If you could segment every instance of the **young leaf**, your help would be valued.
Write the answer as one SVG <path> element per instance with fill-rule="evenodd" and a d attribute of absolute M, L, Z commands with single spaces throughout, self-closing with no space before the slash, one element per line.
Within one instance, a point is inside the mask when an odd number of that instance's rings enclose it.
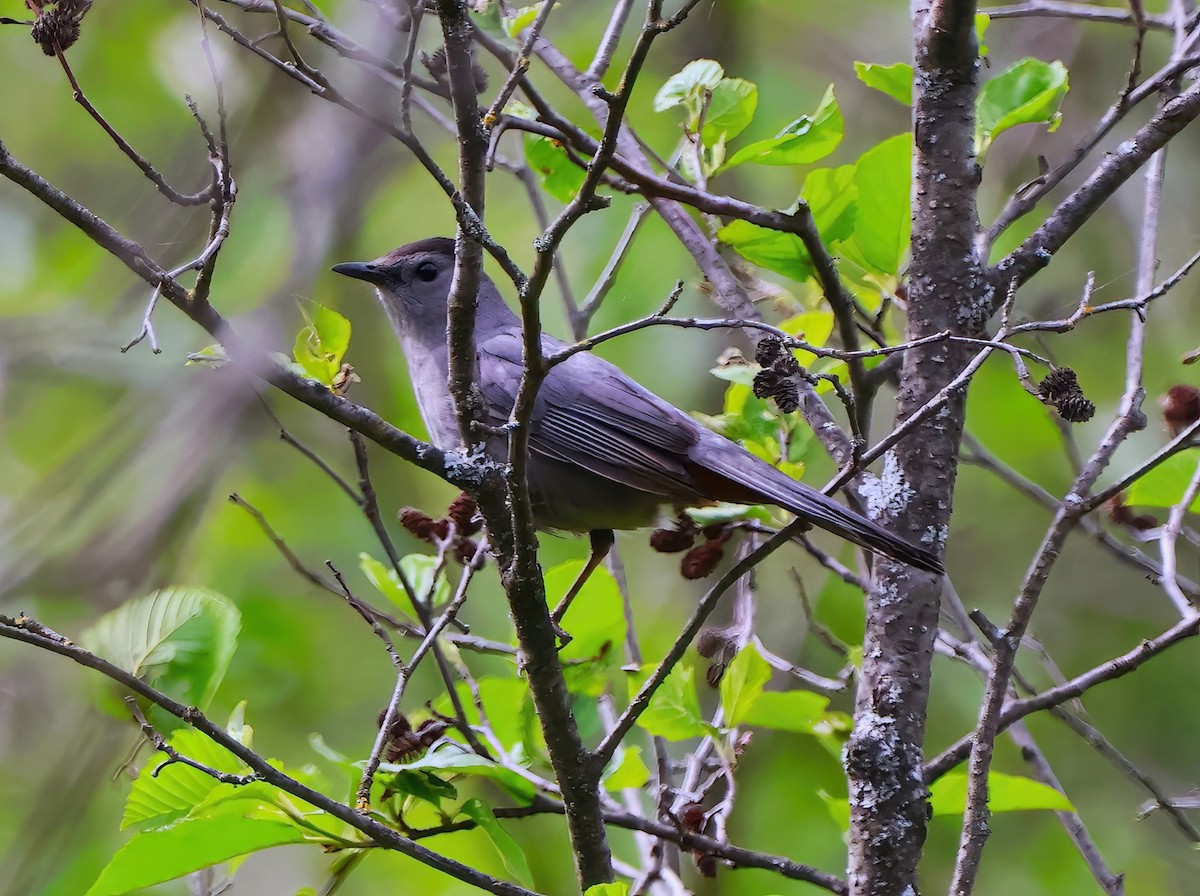
<path fill-rule="evenodd" d="M 309 377 L 325 385 L 331 385 L 339 371 L 350 340 L 351 328 L 349 320 L 338 313 L 315 302 L 309 301 L 300 306 L 306 323 L 297 336 L 293 351 L 295 360 Z"/>
<path fill-rule="evenodd" d="M 743 131 L 750 123 L 757 107 L 758 91 L 754 83 L 741 79 L 722 78 L 712 89 L 711 96 L 705 109 L 701 131 L 701 140 L 705 146 L 712 147 L 725 140 L 731 140 Z M 715 166 L 719 168 L 720 162 L 714 159 Z"/>
<path fill-rule="evenodd" d="M 849 237 L 853 231 L 857 210 L 857 190 L 855 184 L 855 165 L 846 165 L 835 168 L 819 168 L 809 171 L 804 181 L 801 197 L 809 206 L 820 236 L 827 244 Z"/>
<path fill-rule="evenodd" d="M 394 569 L 377 560 L 365 553 L 359 553 L 360 569 L 368 580 L 377 590 L 382 595 L 398 606 L 406 610 L 411 610 L 411 602 L 406 594 Z"/>
<path fill-rule="evenodd" d="M 854 182 L 857 194 L 857 208 L 853 235 L 839 246 L 844 255 L 868 271 L 888 276 L 896 276 L 908 249 L 911 231 L 910 194 L 912 148 L 911 134 L 904 133 L 885 140 L 863 154 L 855 165 Z"/>
<path fill-rule="evenodd" d="M 762 692 L 747 713 L 744 720 L 748 725 L 803 734 L 817 734 L 820 726 L 828 721 L 826 713 L 829 702 L 828 697 L 808 691 L 795 690 L 783 692 Z"/>
<path fill-rule="evenodd" d="M 464 751 L 456 745 L 447 745 L 412 762 L 406 763 L 380 763 L 381 773 L 388 774 L 410 770 L 425 770 L 482 777 L 492 779 L 516 799 L 525 804 L 531 802 L 536 792 L 535 786 L 528 780 L 513 770 L 500 765 L 484 757 Z"/>
<path fill-rule="evenodd" d="M 835 797 L 823 789 L 819 789 L 818 795 L 824 803 L 831 818 L 841 831 L 848 832 L 850 825 L 850 811 L 848 799 Z"/>
<path fill-rule="evenodd" d="M 734 726 L 743 723 L 751 712 L 756 702 L 763 694 L 764 687 L 771 677 L 771 668 L 752 643 L 742 648 L 730 663 L 720 681 L 720 698 L 727 725 Z"/>
<path fill-rule="evenodd" d="M 220 783 L 210 775 L 183 763 L 172 763 L 158 770 L 166 758 L 165 754 L 157 753 L 150 756 L 133 783 L 121 823 L 121 828 L 152 823 L 162 825 L 178 820 L 205 801 L 216 788 L 235 789 L 233 785 Z M 183 727 L 168 737 L 168 743 L 181 754 L 218 771 L 240 773 L 247 771 L 240 760 L 197 730 Z"/>
<path fill-rule="evenodd" d="M 601 659 L 610 664 L 621 662 L 621 646 L 624 642 L 627 624 L 620 592 L 611 574 L 604 568 L 595 570 L 573 602 L 561 625 L 571 634 L 572 640 L 558 653 L 562 660 L 584 660 Z M 582 561 L 569 561 L 552 568 L 545 573 L 545 587 L 548 603 L 555 606 L 575 580 L 582 568 Z"/>
<path fill-rule="evenodd" d="M 748 261 L 799 282 L 807 279 L 813 275 L 811 259 L 800 238 L 794 234 L 773 230 L 741 220 L 735 219 L 720 229 L 717 234 L 719 240 L 732 248 Z"/>
<path fill-rule="evenodd" d="M 629 896 L 629 884 L 619 879 L 617 883 L 609 884 L 596 884 L 583 891 L 583 896 Z"/>
<path fill-rule="evenodd" d="M 582 187 L 587 173 L 570 159 L 561 144 L 549 138 L 531 135 L 526 137 L 524 143 L 526 162 L 537 175 L 542 186 L 550 195 L 563 204 L 570 202 Z"/>
<path fill-rule="evenodd" d="M 780 329 L 818 348 L 824 347 L 832 333 L 834 323 L 832 310 L 819 309 L 802 312 L 780 323 Z M 802 366 L 809 366 L 816 360 L 816 356 L 809 352 L 800 351 L 797 355 L 797 359 Z"/>
<path fill-rule="evenodd" d="M 1040 123 L 1048 125 L 1050 131 L 1055 130 L 1061 118 L 1058 109 L 1069 87 L 1068 72 L 1061 62 L 1047 63 L 1038 59 L 1027 58 L 1016 63 L 1000 74 L 984 83 L 976 103 L 976 149 L 982 161 L 996 136 L 1008 129 L 1024 123 Z"/>
<path fill-rule="evenodd" d="M 700 714 L 699 702 L 694 679 L 694 669 L 690 666 L 677 666 L 667 677 L 652 698 L 648 707 L 638 719 L 638 724 L 652 734 L 674 741 L 684 740 L 709 733 L 709 727 Z M 630 681 L 632 697 L 644 679 L 643 676 Z"/>
<path fill-rule="evenodd" d="M 428 770 L 402 770 L 394 773 L 388 777 L 388 785 L 390 789 L 422 800 L 440 809 L 442 800 L 457 800 L 458 793 L 454 785 Z"/>
<path fill-rule="evenodd" d="M 445 577 L 444 571 L 437 571 L 437 559 L 434 555 L 420 554 L 410 554 L 400 559 L 400 568 L 419 599 L 424 600 L 432 596 L 433 606 L 438 606 L 448 601 L 451 595 L 449 584 Z"/>
<path fill-rule="evenodd" d="M 906 63 L 896 63 L 889 65 L 881 65 L 856 61 L 854 65 L 856 74 L 860 81 L 869 87 L 884 93 L 906 106 L 910 106 L 912 102 L 914 74 L 912 66 Z"/>
<path fill-rule="evenodd" d="M 1196 453 L 1188 451 L 1177 454 L 1167 459 L 1133 482 L 1127 493 L 1127 503 L 1134 506 L 1163 507 L 1172 507 L 1181 500 L 1196 470 L 1198 459 Z M 1189 508 L 1193 512 L 1200 510 L 1200 498 Z"/>
<path fill-rule="evenodd" d="M 1050 786 L 1029 778 L 1009 775 L 993 771 L 988 774 L 988 805 L 991 812 L 1034 810 L 1074 811 L 1074 807 L 1064 794 Z M 967 790 L 967 776 L 965 772 L 949 773 L 938 780 L 929 788 L 933 815 L 961 814 L 965 811 Z"/>
<path fill-rule="evenodd" d="M 511 752 L 525 741 L 533 715 L 532 700 L 526 683 L 515 677 L 504 678 L 493 676 L 486 676 L 476 681 L 480 701 L 491 724 L 493 732 L 505 750 Z M 480 724 L 479 715 L 470 689 L 464 681 L 457 688 L 469 724 Z M 454 711 L 448 694 L 444 694 L 434 702 L 434 709 L 447 716 Z"/>
<path fill-rule="evenodd" d="M 590 887 L 585 891 L 584 896 L 629 896 L 630 892 L 630 886 L 625 882 L 614 882 L 594 885 Z"/>
<path fill-rule="evenodd" d="M 510 38 L 516 39 L 521 32 L 533 24 L 544 5 L 545 0 L 541 2 L 514 9 L 510 15 L 502 15 L 501 22 L 503 28 Z"/>
<path fill-rule="evenodd" d="M 167 588 L 126 603 L 103 616 L 81 639 L 84 646 L 128 672 L 149 682 L 181 702 L 204 709 L 208 706 L 227 669 L 235 649 L 240 628 L 240 614 L 236 606 L 223 596 L 205 588 Z"/>
<path fill-rule="evenodd" d="M 741 220 L 733 220 L 718 232 L 717 237 L 751 262 L 800 282 L 810 278 L 814 273 L 810 255 L 798 236 L 766 228 Z M 827 245 L 850 236 L 853 230 L 857 209 L 856 203 L 855 166 L 847 165 L 831 169 L 813 169 L 805 178 L 802 198 L 809 206 L 819 233 Z"/>
<path fill-rule="evenodd" d="M 641 747 L 634 746 L 619 750 L 602 775 L 600 780 L 607 791 L 614 792 L 630 788 L 637 789 L 643 787 L 649 781 L 650 771 L 641 757 Z"/>
<path fill-rule="evenodd" d="M 713 91 L 724 76 L 724 71 L 719 63 L 708 59 L 698 59 L 691 62 L 665 82 L 656 94 L 653 101 L 653 110 L 660 113 L 677 106 L 684 106 L 688 109 L 690 117 L 689 125 L 693 124 L 699 110 L 705 91 Z"/>
<path fill-rule="evenodd" d="M 188 354 L 185 361 L 185 366 L 205 366 L 215 368 L 219 368 L 228 363 L 229 359 L 227 352 L 221 344 L 214 343 L 195 352 Z"/>
<path fill-rule="evenodd" d="M 274 846 L 306 842 L 305 830 L 286 823 L 225 815 L 215 818 L 187 818 L 165 827 L 139 833 L 117 852 L 85 896 L 117 896 L 177 878 L 221 862 Z"/>
<path fill-rule="evenodd" d="M 459 812 L 474 821 L 482 831 L 486 834 L 502 860 L 507 871 L 519 883 L 528 888 L 533 887 L 533 878 L 525 855 L 519 844 L 505 831 L 488 806 L 478 799 L 470 799 L 464 803 Z"/>
<path fill-rule="evenodd" d="M 976 13 L 974 22 L 977 40 L 979 47 L 978 52 L 980 57 L 984 57 L 988 55 L 989 47 L 985 40 L 986 33 L 990 25 L 990 16 L 986 13 Z"/>
<path fill-rule="evenodd" d="M 844 131 L 843 119 L 833 88 L 830 84 L 813 116 L 802 116 L 788 125 L 774 137 L 753 143 L 736 152 L 725 164 L 725 169 L 749 162 L 766 165 L 787 166 L 814 163 L 830 154 L 840 144 Z"/>

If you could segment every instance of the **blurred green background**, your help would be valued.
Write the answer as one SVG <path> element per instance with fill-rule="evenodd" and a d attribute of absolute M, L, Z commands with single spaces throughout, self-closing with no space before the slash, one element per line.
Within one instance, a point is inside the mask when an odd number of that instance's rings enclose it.
<path fill-rule="evenodd" d="M 110 608 L 166 584 L 204 585 L 230 597 L 244 614 L 240 647 L 212 709 L 219 720 L 244 698 L 260 751 L 299 766 L 311 761 L 310 732 L 351 756 L 366 755 L 394 676 L 387 657 L 355 613 L 292 574 L 249 517 L 225 498 L 234 490 L 256 505 L 310 567 L 331 559 L 366 594 L 356 556 L 378 550 L 363 516 L 329 480 L 281 440 L 266 404 L 288 429 L 350 478 L 354 461 L 342 428 L 279 395 L 256 392 L 235 377 L 182 364 L 211 339 L 165 304 L 154 316 L 163 352 L 117 350 L 136 334 L 149 292 L 118 263 L 11 183 L 0 187 L 0 610 L 26 612 L 71 637 Z M 333 262 L 372 258 L 403 242 L 454 230 L 447 201 L 404 149 L 213 33 L 213 45 L 226 84 L 239 201 L 212 295 L 217 308 L 272 349 L 287 351 L 301 323 L 296 298 L 311 298 L 345 313 L 355 325 L 348 358 L 363 379 L 351 395 L 404 429 L 424 434 L 394 339 L 366 290 L 327 272 Z M 118 771 L 136 735 L 132 726 L 95 710 L 93 676 L 69 662 L 5 641 L 0 651 L 0 894 L 81 894 L 122 841 L 119 811 L 129 783 Z M 659 42 L 630 109 L 634 125 L 664 155 L 678 139 L 677 117 L 652 113 L 649 100 L 664 78 L 701 55 L 760 85 L 760 108 L 747 138 L 763 138 L 816 104 L 832 80 L 848 122 L 834 165 L 908 126 L 908 110 L 855 81 L 852 60 L 886 63 L 910 58 L 906 5 L 885 0 L 821 4 L 724 0 L 700 5 L 687 25 Z M 18 27 L 0 27 L 0 138 L 11 153 L 123 230 L 169 267 L 198 253 L 208 218 L 167 205 L 74 102 L 62 72 Z M 131 0 L 96 4 L 69 58 L 88 96 L 122 134 L 184 190 L 205 182 L 204 147 L 182 101 L 187 92 L 211 115 L 212 89 L 190 4 Z M 980 213 L 988 222 L 1014 187 L 1037 174 L 1037 155 L 1061 159 L 1122 87 L 1133 36 L 1124 28 L 1038 19 L 992 23 L 988 74 L 1023 56 L 1064 60 L 1072 75 L 1060 131 L 1024 127 L 1001 138 L 988 161 Z M 731 840 L 842 873 L 844 843 L 816 791 L 845 796 L 840 768 L 812 738 L 760 731 L 741 765 Z M 1051 718 L 1029 722 L 1113 870 L 1127 874 L 1128 893 L 1193 893 L 1200 859 L 1162 814 L 1135 821 L 1144 793 Z M 1161 591 L 1076 536 L 1057 565 L 1032 630 L 1068 676 L 1127 650 L 1175 621 Z M 1187 641 L 1132 676 L 1099 688 L 1084 700 L 1092 721 L 1168 792 L 1186 791 L 1200 776 L 1200 699 L 1191 683 L 1200 651 Z M 1050 516 L 984 472 L 962 469 L 947 566 L 965 603 L 1001 620 Z M 1063 316 L 1075 308 L 1087 271 L 1096 271 L 1097 303 L 1130 295 L 1141 200 L 1136 178 L 1019 297 L 1022 317 Z M 1058 495 L 1068 486 L 1071 470 L 1048 412 L 1020 390 L 1007 360 L 992 359 L 971 389 L 967 427 L 1005 461 Z M 851 642 L 861 635 L 861 595 L 835 583 L 800 551 L 782 551 L 762 574 L 759 629 L 774 652 L 830 674 L 838 665 L 807 632 L 788 568 L 799 571 L 825 622 Z M 998 815 L 978 892 L 1092 893 L 1097 887 L 1051 813 Z M 717 413 L 725 384 L 707 374 L 729 335 L 659 328 L 606 344 L 600 353 L 683 408 Z M 646 315 L 684 278 L 681 314 L 713 315 L 692 263 L 664 225 L 650 217 L 592 330 Z M 1028 346 L 1074 368 L 1100 413 L 1073 432 L 1086 453 L 1107 425 L 1122 387 L 1127 320 L 1113 314 Z M 704 585 L 680 581 L 674 561 L 648 551 L 644 532 L 620 537 L 647 658 L 661 656 Z M 1150 314 L 1146 385 L 1151 398 L 1192 374 L 1177 359 L 1199 341 L 1196 283 L 1187 281 Z M 1194 250 L 1200 221 L 1196 131 L 1171 145 L 1159 256 L 1166 274 Z M 324 882 L 329 858 L 290 846 L 250 858 L 230 892 L 287 894 Z M 937 659 L 928 746 L 931 756 L 974 724 L 981 685 L 969 670 Z M 562 258 L 578 296 L 597 279 L 633 203 L 617 196 L 610 211 L 588 216 L 567 239 Z M 506 823 L 527 850 L 540 892 L 565 894 L 574 885 L 561 821 L 546 818 Z M 341 893 L 463 893 L 467 888 L 410 861 L 371 854 Z M 372 470 L 386 515 L 407 504 L 441 514 L 454 490 L 375 450 Z M 488 222 L 524 267 L 538 229 L 518 180 L 499 172 L 489 179 Z M 610 5 L 569 0 L 552 16 L 547 35 L 580 64 L 588 61 Z M 803 171 L 738 169 L 717 188 L 780 208 L 794 201 Z M 304 40 L 301 48 L 350 95 L 386 117 L 395 109 L 395 93 Z M 815 889 L 756 870 L 723 871 L 708 881 L 684 871 L 698 894 L 815 893 Z M 396 59 L 401 47 L 368 3 L 329 1 L 320 7 L 365 44 Z M 956 817 L 932 822 L 923 869 L 926 893 L 945 889 L 958 837 Z M 490 570 L 464 614 L 477 634 L 508 640 L 507 609 Z M 504 870 L 483 838 L 465 833 L 432 845 L 497 874 Z M 1116 455 L 1113 477 L 1166 440 L 1157 420 Z M 419 114 L 418 130 L 441 164 L 453 171 L 455 143 Z M 543 565 L 584 555 L 581 540 L 543 536 Z M 427 663 L 408 700 L 414 708 L 439 693 Z M 549 331 L 567 335 L 553 286 L 543 307 Z M 998 770 L 1025 773 L 1019 753 L 1002 741 Z M 1168 38 L 1150 36 L 1147 71 L 1164 60 Z M 220 8 L 256 35 L 274 22 Z M 1180 571 L 1200 576 L 1196 552 L 1184 546 Z M 535 62 L 533 74 L 554 99 L 565 96 Z M 810 457 L 809 481 L 820 484 L 832 467 Z M 889 395 L 879 403 L 875 434 L 890 425 Z M 402 552 L 427 550 L 395 527 Z M 629 836 L 615 833 L 617 852 L 631 857 Z M 1043 685 L 1049 680 L 1034 659 L 1025 670 Z M 1034 225 L 1019 223 L 1001 249 Z M 181 881 L 152 892 L 187 893 Z M 513 136 L 500 149 L 520 155 Z"/>

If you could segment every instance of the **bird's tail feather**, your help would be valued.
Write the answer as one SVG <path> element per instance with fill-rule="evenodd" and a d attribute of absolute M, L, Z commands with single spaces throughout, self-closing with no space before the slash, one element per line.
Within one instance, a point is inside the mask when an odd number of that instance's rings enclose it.
<path fill-rule="evenodd" d="M 702 463 L 708 473 L 718 475 L 724 482 L 724 487 L 718 490 L 711 481 L 707 485 L 714 497 L 740 503 L 773 503 L 809 521 L 817 526 L 867 549 L 878 552 L 927 572 L 940 574 L 945 571 L 941 560 L 930 550 L 911 544 L 814 489 L 789 477 L 777 469 L 756 458 L 752 468 L 747 469 L 746 454 L 739 450 L 735 455 L 718 449 L 705 451 Z"/>

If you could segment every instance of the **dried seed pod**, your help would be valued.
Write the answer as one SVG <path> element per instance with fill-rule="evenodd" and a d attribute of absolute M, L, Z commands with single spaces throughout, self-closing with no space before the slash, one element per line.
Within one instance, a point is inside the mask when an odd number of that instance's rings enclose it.
<path fill-rule="evenodd" d="M 1183 384 L 1173 385 L 1160 400 L 1164 420 L 1171 435 L 1176 436 L 1183 430 L 1200 419 L 1200 389 L 1194 386 Z"/>
<path fill-rule="evenodd" d="M 766 336 L 758 343 L 755 353 L 755 361 L 764 368 L 772 366 L 778 358 L 785 353 L 782 340 L 775 336 Z"/>
<path fill-rule="evenodd" d="M 685 579 L 694 580 L 706 577 L 712 573 L 722 558 L 724 551 L 721 542 L 711 541 L 691 549 L 683 558 L 681 562 L 681 574 Z"/>
<path fill-rule="evenodd" d="M 678 820 L 683 831 L 687 833 L 702 833 L 705 822 L 705 810 L 702 804 L 694 802 L 688 802 L 681 807 L 678 814 Z"/>
<path fill-rule="evenodd" d="M 1055 407 L 1061 418 L 1071 423 L 1085 422 L 1094 416 L 1096 408 L 1093 402 L 1087 399 L 1079 385 L 1075 372 L 1070 367 L 1062 367 L 1050 372 L 1038 386 L 1038 396 L 1042 401 Z"/>
<path fill-rule="evenodd" d="M 694 545 L 696 536 L 695 530 L 691 528 L 661 528 L 653 531 L 650 537 L 650 545 L 653 550 L 662 553 L 677 553 L 689 549 Z"/>
<path fill-rule="evenodd" d="M 410 723 L 404 714 L 398 713 L 389 727 L 387 734 L 387 740 L 383 756 L 386 762 L 393 762 L 406 761 L 412 758 L 423 749 L 418 735 L 413 730 Z M 378 716 L 377 725 L 382 727 L 386 714 L 386 709 Z"/>
<path fill-rule="evenodd" d="M 772 367 L 763 369 L 754 378 L 752 389 L 756 397 L 773 400 L 782 413 L 792 413 L 799 408 L 799 391 L 792 377 L 800 372 L 799 364 L 795 364 L 795 374 L 782 372 L 780 363 Z"/>
<path fill-rule="evenodd" d="M 343 363 L 338 372 L 333 378 L 331 385 L 333 391 L 338 395 L 345 396 L 352 384 L 362 382 L 361 378 L 356 372 L 352 365 L 348 363 Z"/>
<path fill-rule="evenodd" d="M 465 493 L 461 493 L 449 506 L 447 516 L 454 524 L 457 532 L 461 535 L 468 536 L 475 534 L 481 530 L 483 524 L 482 520 L 478 515 L 478 509 L 475 501 Z"/>
<path fill-rule="evenodd" d="M 772 397 L 781 413 L 788 414 L 793 413 L 798 410 L 800 405 L 798 387 L 792 379 L 785 379 L 777 387 Z"/>
<path fill-rule="evenodd" d="M 1115 523 L 1139 531 L 1145 531 L 1156 528 L 1159 524 L 1157 519 L 1149 515 L 1135 515 L 1125 501 L 1124 493 L 1119 493 L 1106 501 L 1104 506 L 1108 516 Z"/>
<path fill-rule="evenodd" d="M 444 86 L 448 86 L 448 65 L 445 47 L 440 47 L 431 54 L 423 52 L 420 55 L 420 61 L 435 81 Z M 487 88 L 489 81 L 487 73 L 472 54 L 471 64 L 473 81 L 476 93 L 483 93 Z"/>
<path fill-rule="evenodd" d="M 1070 395 L 1079 393 L 1080 389 L 1075 371 L 1068 367 L 1061 367 L 1050 372 L 1038 386 L 1038 392 L 1043 401 L 1053 403 Z"/>
<path fill-rule="evenodd" d="M 798 376 L 801 372 L 801 368 L 794 355 L 790 351 L 785 349 L 781 355 L 773 362 L 772 367 L 776 372 L 783 376 L 788 377 Z"/>
<path fill-rule="evenodd" d="M 468 565 L 474 560 L 479 548 L 478 542 L 473 539 L 464 537 L 460 537 L 456 539 L 454 547 L 454 554 L 457 561 L 464 567 Z M 483 566 L 484 558 L 480 558 L 480 565 Z"/>
<path fill-rule="evenodd" d="M 716 626 L 710 626 L 703 629 L 698 637 L 696 644 L 697 651 L 703 658 L 710 659 L 716 657 L 729 650 L 736 651 L 736 643 L 728 628 Z"/>
<path fill-rule="evenodd" d="M 772 368 L 767 367 L 755 375 L 752 387 L 753 393 L 756 397 L 765 399 L 771 397 L 778 388 L 782 377 Z"/>
<path fill-rule="evenodd" d="M 1063 398 L 1057 402 L 1057 409 L 1060 416 L 1069 423 L 1080 423 L 1088 421 L 1095 415 L 1096 405 L 1081 393 Z"/>
<path fill-rule="evenodd" d="M 410 507 L 405 507 L 400 510 L 398 515 L 401 525 L 414 536 L 425 541 L 431 541 L 434 532 L 435 520 L 420 510 Z"/>
<path fill-rule="evenodd" d="M 92 5 L 92 0 L 59 0 L 52 6 L 43 6 L 31 30 L 31 37 L 48 57 L 56 55 L 56 48 L 65 51 L 79 39 L 81 28 L 81 21 Z"/>

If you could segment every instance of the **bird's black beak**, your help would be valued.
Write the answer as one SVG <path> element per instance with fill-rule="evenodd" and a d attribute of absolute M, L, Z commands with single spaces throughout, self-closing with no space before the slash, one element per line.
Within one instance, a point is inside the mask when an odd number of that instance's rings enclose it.
<path fill-rule="evenodd" d="M 335 265 L 331 268 L 333 272 L 375 284 L 380 282 L 382 273 L 378 265 L 371 263 L 350 262 Z"/>

